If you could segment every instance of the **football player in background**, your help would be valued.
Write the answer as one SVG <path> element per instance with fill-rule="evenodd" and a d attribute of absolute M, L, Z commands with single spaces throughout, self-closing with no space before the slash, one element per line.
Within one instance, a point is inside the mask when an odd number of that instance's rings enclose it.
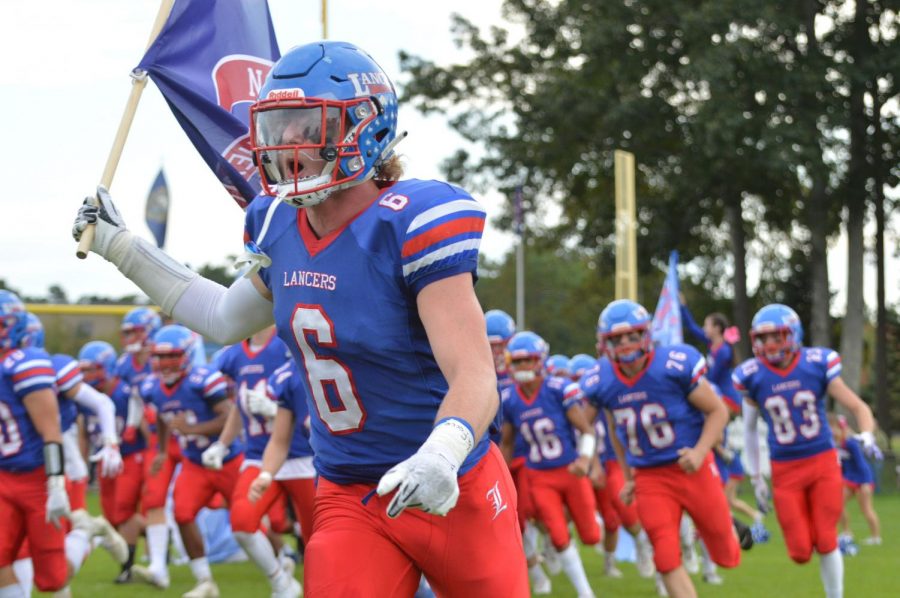
<path fill-rule="evenodd" d="M 516 436 L 523 436 L 528 446 L 526 466 L 529 486 L 537 516 L 547 529 L 554 548 L 558 552 L 562 568 L 574 586 L 579 598 L 593 597 L 576 544 L 571 541 L 566 513 L 570 516 L 584 545 L 596 545 L 601 539 L 601 531 L 595 516 L 596 505 L 591 484 L 587 476 L 596 459 L 596 439 L 593 428 L 583 409 L 577 385 L 567 378 L 553 376 L 545 377 L 544 364 L 548 356 L 548 345 L 541 337 L 531 331 L 522 331 L 513 336 L 507 346 L 507 360 L 514 385 L 503 389 L 504 421 L 502 447 L 507 459 L 511 461 Z"/>
<path fill-rule="evenodd" d="M 528 582 L 515 510 L 515 491 L 502 455 L 485 434 L 500 404 L 484 319 L 473 286 L 486 211 L 463 189 L 443 182 L 400 179 L 403 167 L 393 149 L 405 135 L 397 132 L 398 99 L 390 79 L 367 53 L 346 42 L 325 41 L 296 46 L 274 64 L 251 111 L 251 143 L 266 191 L 251 202 L 246 215 L 246 275 L 227 289 L 202 277 L 128 231 L 105 189 L 80 209 L 72 230 L 77 239 L 89 224 L 97 225 L 92 250 L 115 264 L 167 312 L 209 338 L 227 345 L 274 323 L 304 375 L 316 413 L 310 424 L 317 473 L 316 528 L 306 552 L 305 588 L 308 596 L 377 596 L 415 591 L 423 571 L 437 593 L 527 596 Z M 353 563 L 355 575 L 345 575 L 347 563 Z"/>
<path fill-rule="evenodd" d="M 863 545 L 881 545 L 880 521 L 873 504 L 873 499 L 875 476 L 862 448 L 860 441 L 855 435 L 844 417 L 829 412 L 829 421 L 840 458 L 844 492 L 844 505 L 839 524 L 841 532 L 839 536 L 839 546 L 844 554 L 856 547 L 846 510 L 849 502 L 855 496 L 870 531 L 870 536 L 862 541 Z"/>
<path fill-rule="evenodd" d="M 772 471 L 772 497 L 790 558 L 800 564 L 808 562 L 815 550 L 820 556 L 820 573 L 827 598 L 843 596 L 843 562 L 837 539 L 837 526 L 843 507 L 843 493 L 839 460 L 825 410 L 826 396 L 830 395 L 853 415 L 863 431 L 859 436 L 864 448 L 871 451 L 874 446 L 874 420 L 870 409 L 841 378 L 841 359 L 837 352 L 824 347 L 807 348 L 802 346 L 803 330 L 799 317 L 789 306 L 772 303 L 759 310 L 752 321 L 750 334 L 755 357 L 743 362 L 733 373 L 734 387 L 744 394 L 743 411 L 748 471 L 759 504 L 768 504 L 768 488 L 760 473 L 757 419 L 760 415 L 768 425 L 768 441 Z"/>
<path fill-rule="evenodd" d="M 231 410 L 219 438 L 202 452 L 203 465 L 215 471 L 222 470 L 224 460 L 228 455 L 228 448 L 243 433 L 244 457 L 237 482 L 230 497 L 230 522 L 235 538 L 270 581 L 274 593 L 280 596 L 298 595 L 300 591 L 299 582 L 289 579 L 292 567 L 285 570 L 276 555 L 283 547 L 280 534 L 289 531 L 283 497 L 274 489 L 277 498 L 266 502 L 266 510 L 261 510 L 262 504 L 249 502 L 247 495 L 250 485 L 257 476 L 263 452 L 272 432 L 272 418 L 259 413 L 250 404 L 259 393 L 265 396 L 268 379 L 289 357 L 288 349 L 280 339 L 276 337 L 274 327 L 269 327 L 219 353 L 215 362 L 216 368 L 232 380 L 237 407 Z M 274 531 L 267 537 L 259 531 L 262 518 L 268 513 Z"/>
<path fill-rule="evenodd" d="M 677 345 L 652 348 L 649 330 L 650 316 L 644 307 L 630 300 L 618 300 L 611 303 L 601 312 L 598 322 L 598 339 L 606 357 L 585 373 L 579 384 L 584 395 L 596 408 L 606 410 L 608 426 L 617 432 L 612 442 L 626 478 L 620 496 L 626 504 L 636 498 L 639 517 L 653 547 L 655 564 L 667 592 L 672 598 L 694 597 L 697 591 L 681 562 L 679 530 L 682 513 L 690 514 L 714 562 L 725 567 L 736 567 L 740 560 L 740 550 L 732 525 L 729 509 L 710 451 L 720 437 L 728 419 L 726 408 L 704 377 L 705 360 L 692 346 Z"/>

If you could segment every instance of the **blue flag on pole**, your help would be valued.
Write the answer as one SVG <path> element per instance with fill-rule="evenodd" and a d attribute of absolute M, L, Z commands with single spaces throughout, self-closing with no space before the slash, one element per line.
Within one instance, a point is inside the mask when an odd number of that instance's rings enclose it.
<path fill-rule="evenodd" d="M 664 346 L 683 342 L 683 338 L 679 294 L 679 286 L 677 269 L 678 259 L 678 251 L 671 251 L 668 271 L 651 324 L 651 336 L 655 345 Z"/>
<path fill-rule="evenodd" d="M 137 68 L 147 72 L 162 93 L 180 124 L 204 160 L 240 206 L 245 207 L 260 191 L 259 175 L 253 164 L 249 136 L 249 109 L 273 64 L 280 57 L 267 0 L 176 0 L 168 19 L 157 38 L 148 49 Z"/>
<path fill-rule="evenodd" d="M 147 197 L 145 211 L 145 220 L 147 225 L 154 237 L 159 248 L 164 247 L 167 225 L 168 211 L 170 202 L 168 189 L 166 180 L 162 168 L 158 174 L 152 185 Z"/>

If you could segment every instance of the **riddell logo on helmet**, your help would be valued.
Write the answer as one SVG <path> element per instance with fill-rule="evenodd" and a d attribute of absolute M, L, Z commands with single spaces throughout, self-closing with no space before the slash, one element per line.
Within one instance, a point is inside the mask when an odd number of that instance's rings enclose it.
<path fill-rule="evenodd" d="M 271 90 L 266 97 L 267 100 L 278 100 L 301 99 L 305 97 L 303 90 L 298 88 Z"/>
<path fill-rule="evenodd" d="M 348 77 L 353 84 L 355 91 L 357 97 L 369 96 L 380 93 L 388 93 L 392 91 L 392 85 L 386 74 L 379 72 L 369 72 L 367 73 L 349 73 Z"/>

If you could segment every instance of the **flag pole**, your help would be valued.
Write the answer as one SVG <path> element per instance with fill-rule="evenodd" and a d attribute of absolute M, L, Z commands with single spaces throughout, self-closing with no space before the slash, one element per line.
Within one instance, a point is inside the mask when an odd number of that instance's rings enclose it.
<path fill-rule="evenodd" d="M 515 222 L 516 232 L 518 236 L 518 243 L 516 253 L 516 317 L 517 327 L 520 331 L 525 329 L 525 294 L 524 290 L 525 286 L 524 233 L 522 207 L 522 187 L 518 186 L 515 192 Z"/>
<path fill-rule="evenodd" d="M 322 31 L 322 39 L 328 39 L 328 29 L 327 25 L 328 21 L 327 16 L 327 4 L 328 0 L 321 0 L 321 9 Z"/>
<path fill-rule="evenodd" d="M 108 189 L 111 185 L 120 158 L 142 93 L 147 81 L 147 73 L 143 71 L 133 71 L 131 75 L 132 79 L 132 89 L 121 120 L 101 178 L 100 184 Z M 175 0 L 162 0 L 147 45 L 147 49 L 151 46 L 159 34 L 168 19 Z M 87 226 L 83 232 L 76 251 L 76 256 L 80 259 L 85 259 L 93 242 L 94 234 L 94 225 Z"/>

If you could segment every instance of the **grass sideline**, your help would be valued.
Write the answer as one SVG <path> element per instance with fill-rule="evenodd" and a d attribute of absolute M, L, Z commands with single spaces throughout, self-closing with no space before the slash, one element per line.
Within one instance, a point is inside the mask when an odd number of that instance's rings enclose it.
<path fill-rule="evenodd" d="M 710 586 L 694 575 L 699 595 L 706 597 L 743 597 L 770 594 L 794 598 L 819 597 L 823 596 L 817 556 L 804 566 L 795 565 L 788 558 L 774 514 L 769 514 L 766 524 L 774 536 L 768 544 L 755 546 L 751 551 L 743 553 L 741 566 L 733 570 L 719 570 L 726 583 L 721 586 Z M 900 552 L 900 494 L 893 493 L 876 496 L 876 510 L 881 518 L 883 545 L 874 547 L 860 546 L 859 556 L 845 558 L 845 595 L 872 598 L 895 596 L 900 583 L 900 568 L 896 557 Z M 100 549 L 91 555 L 72 585 L 73 596 L 91 596 L 140 598 L 145 597 L 179 596 L 194 586 L 194 580 L 187 565 L 170 567 L 171 584 L 167 592 L 139 584 L 115 585 L 112 580 L 118 572 L 118 567 L 106 552 Z M 593 549 L 582 547 L 582 556 L 592 586 L 597 596 L 655 597 L 654 581 L 638 578 L 633 565 L 626 563 L 619 564 L 626 576 L 622 579 L 608 579 L 602 575 L 602 559 Z M 269 595 L 269 586 L 252 563 L 212 565 L 214 576 L 224 598 Z M 857 540 L 867 537 L 868 531 L 855 502 L 848 505 L 852 528 Z M 561 574 L 552 578 L 554 589 L 551 597 L 566 598 L 577 596 L 566 577 Z M 89 507 L 93 513 L 99 512 L 96 494 L 89 493 Z M 303 577 L 298 566 L 297 578 Z"/>

